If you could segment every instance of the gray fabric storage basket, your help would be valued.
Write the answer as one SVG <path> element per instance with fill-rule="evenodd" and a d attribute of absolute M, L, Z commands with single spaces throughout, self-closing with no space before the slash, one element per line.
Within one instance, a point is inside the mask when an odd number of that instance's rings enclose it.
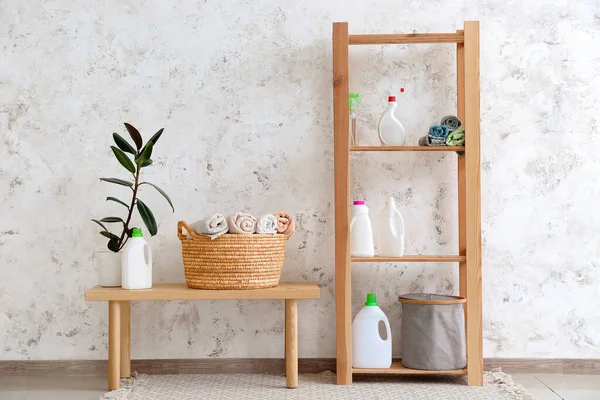
<path fill-rule="evenodd" d="M 407 368 L 423 370 L 452 370 L 465 368 L 467 364 L 466 355 L 466 344 L 464 314 L 465 298 L 421 293 L 400 296 L 399 300 L 402 304 L 401 348 L 402 352 L 402 365 Z"/>

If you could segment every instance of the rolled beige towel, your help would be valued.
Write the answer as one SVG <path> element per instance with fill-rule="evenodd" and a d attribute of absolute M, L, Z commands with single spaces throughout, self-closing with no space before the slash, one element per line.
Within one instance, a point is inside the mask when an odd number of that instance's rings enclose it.
<path fill-rule="evenodd" d="M 239 212 L 227 217 L 227 221 L 229 226 L 229 233 L 236 234 L 254 234 L 256 230 L 256 225 L 257 221 L 255 217 L 251 215 L 246 213 Z"/>
<path fill-rule="evenodd" d="M 295 230 L 295 219 L 287 212 L 283 211 L 274 213 L 274 214 L 277 219 L 277 232 L 279 233 L 291 235 Z"/>
<path fill-rule="evenodd" d="M 189 225 L 197 234 L 208 236 L 213 240 L 222 235 L 227 233 L 229 228 L 226 219 L 221 213 L 216 213 L 212 215 Z"/>

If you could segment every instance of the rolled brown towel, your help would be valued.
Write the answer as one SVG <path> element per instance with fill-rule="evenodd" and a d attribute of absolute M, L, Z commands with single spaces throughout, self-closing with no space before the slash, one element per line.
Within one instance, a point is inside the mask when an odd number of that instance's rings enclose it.
<path fill-rule="evenodd" d="M 277 232 L 280 233 L 290 235 L 295 231 L 295 219 L 287 212 L 283 211 L 274 213 L 274 214 L 277 219 Z"/>

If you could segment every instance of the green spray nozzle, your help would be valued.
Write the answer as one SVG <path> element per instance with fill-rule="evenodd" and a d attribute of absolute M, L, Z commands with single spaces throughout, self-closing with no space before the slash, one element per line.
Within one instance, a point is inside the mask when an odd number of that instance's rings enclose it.
<path fill-rule="evenodd" d="M 360 98 L 360 94 L 358 93 L 349 93 L 349 107 L 351 111 L 355 109 L 356 105 L 361 103 Z"/>

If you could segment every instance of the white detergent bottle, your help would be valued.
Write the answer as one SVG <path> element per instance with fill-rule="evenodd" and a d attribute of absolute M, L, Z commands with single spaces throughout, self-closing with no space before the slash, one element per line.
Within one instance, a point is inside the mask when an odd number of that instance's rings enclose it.
<path fill-rule="evenodd" d="M 391 257 L 401 257 L 404 255 L 405 241 L 405 229 L 403 217 L 397 208 L 394 200 L 391 196 L 387 200 L 384 208 L 380 215 L 378 222 L 377 240 L 378 246 L 378 253 L 380 256 Z"/>
<path fill-rule="evenodd" d="M 350 244 L 351 256 L 358 257 L 373 257 L 374 253 L 373 234 L 371 222 L 368 213 L 368 207 L 366 206 L 364 201 L 354 201 L 351 210 L 350 235 Z"/>
<path fill-rule="evenodd" d="M 388 319 L 382 310 L 378 307 L 375 294 L 367 294 L 365 306 L 355 317 L 352 324 L 352 368 L 390 368 L 392 361 L 392 344 L 391 331 Z M 386 329 L 387 336 L 385 340 L 380 336 L 379 325 L 382 320 Z"/>
<path fill-rule="evenodd" d="M 134 228 L 131 237 L 127 243 L 122 253 L 122 289 L 148 289 L 152 287 L 152 252 L 148 243 L 143 239 L 142 230 L 139 228 Z"/>
<path fill-rule="evenodd" d="M 382 145 L 399 146 L 404 146 L 406 139 L 406 135 L 404 127 L 396 117 L 395 112 L 397 105 L 396 100 L 396 96 L 388 96 L 388 106 L 384 112 L 380 119 L 378 128 L 379 138 Z M 404 88 L 402 88 L 400 92 L 404 92 Z"/>

